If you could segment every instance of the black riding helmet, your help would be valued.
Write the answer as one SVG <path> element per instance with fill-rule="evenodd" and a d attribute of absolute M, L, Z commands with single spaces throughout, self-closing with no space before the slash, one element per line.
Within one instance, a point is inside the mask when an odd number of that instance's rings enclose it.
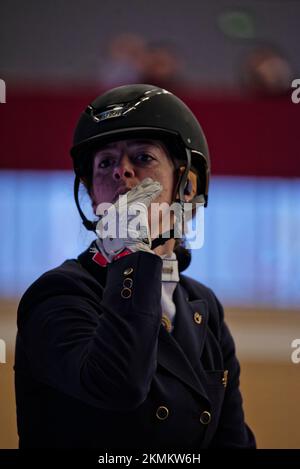
<path fill-rule="evenodd" d="M 191 169 L 198 175 L 197 196 L 193 201 L 202 202 L 207 206 L 210 166 L 209 151 L 204 133 L 196 118 L 189 108 L 177 97 L 166 90 L 152 85 L 138 84 L 121 86 L 110 90 L 95 99 L 82 113 L 75 130 L 71 154 L 76 175 L 74 189 L 75 201 L 84 224 L 87 229 L 95 231 L 96 223 L 87 220 L 80 207 L 78 199 L 78 193 L 80 180 L 85 179 L 91 169 L 91 163 L 95 152 L 100 146 L 113 141 L 131 138 L 151 138 L 163 141 L 177 166 L 184 166 L 184 171 L 178 183 L 179 201 L 184 203 L 184 193 L 188 174 Z"/>

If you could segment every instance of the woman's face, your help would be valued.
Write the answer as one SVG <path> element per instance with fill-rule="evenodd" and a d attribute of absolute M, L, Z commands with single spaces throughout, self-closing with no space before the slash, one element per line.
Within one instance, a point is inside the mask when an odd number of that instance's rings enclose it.
<path fill-rule="evenodd" d="M 96 153 L 94 159 L 91 195 L 93 203 L 94 213 L 99 204 L 105 202 L 114 203 L 117 199 L 120 193 L 124 193 L 137 185 L 144 179 L 148 177 L 161 183 L 163 189 L 161 193 L 154 201 L 159 203 L 166 202 L 171 205 L 176 180 L 174 164 L 163 144 L 156 140 L 145 140 L 129 139 L 110 143 L 100 148 Z"/>

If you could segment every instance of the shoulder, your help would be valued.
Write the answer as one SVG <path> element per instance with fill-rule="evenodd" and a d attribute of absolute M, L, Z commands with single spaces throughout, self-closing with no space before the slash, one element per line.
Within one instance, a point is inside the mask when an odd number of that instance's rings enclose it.
<path fill-rule="evenodd" d="M 76 259 L 71 259 L 65 261 L 59 266 L 44 273 L 32 283 L 23 295 L 20 301 L 18 309 L 18 326 L 21 318 L 26 316 L 24 313 L 30 310 L 33 306 L 41 303 L 51 298 L 66 296 L 73 297 L 75 302 L 77 296 L 88 296 L 95 295 L 100 286 L 98 282 L 86 271 Z"/>
<path fill-rule="evenodd" d="M 72 289 L 78 282 L 82 276 L 80 264 L 74 259 L 70 260 L 67 260 L 59 266 L 48 271 L 44 273 L 33 282 L 30 286 L 25 292 L 23 296 L 24 297 L 28 296 L 34 293 L 38 293 L 41 288 L 47 288 L 54 289 L 58 291 L 65 290 L 66 286 Z"/>

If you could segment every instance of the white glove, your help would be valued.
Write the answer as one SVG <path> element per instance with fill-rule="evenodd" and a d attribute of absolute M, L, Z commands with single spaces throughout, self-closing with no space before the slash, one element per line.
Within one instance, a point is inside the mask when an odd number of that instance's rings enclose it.
<path fill-rule="evenodd" d="M 135 252 L 139 250 L 154 253 L 151 250 L 151 240 L 148 219 L 148 208 L 153 200 L 162 192 L 162 186 L 158 181 L 154 181 L 150 178 L 146 178 L 139 184 L 123 195 L 119 196 L 118 200 L 107 209 L 107 214 L 101 218 L 97 224 L 96 230 L 98 237 L 96 244 L 101 253 L 108 262 L 112 262 L 114 257 L 125 249 Z M 115 229 L 113 233 L 109 233 L 105 228 L 106 224 L 115 222 Z"/>

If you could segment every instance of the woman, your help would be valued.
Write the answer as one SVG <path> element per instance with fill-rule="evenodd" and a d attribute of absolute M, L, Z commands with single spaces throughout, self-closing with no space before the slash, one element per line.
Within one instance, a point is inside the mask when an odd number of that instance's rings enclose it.
<path fill-rule="evenodd" d="M 209 174 L 209 157 L 205 136 L 195 117 L 182 101 L 169 92 L 151 85 L 129 85 L 111 90 L 99 97 L 82 113 L 76 129 L 72 154 L 75 172 L 75 200 L 86 228 L 96 232 L 96 239 L 86 252 L 41 276 L 25 293 L 19 305 L 15 369 L 18 424 L 20 447 L 81 448 L 113 447 L 118 448 L 197 448 L 218 447 L 255 448 L 254 436 L 244 421 L 239 383 L 239 367 L 232 338 L 224 320 L 222 307 L 212 291 L 203 285 L 178 273 L 187 267 L 189 261 L 174 234 L 174 230 L 164 231 L 160 218 L 155 236 L 151 230 L 151 204 L 177 202 L 184 212 L 184 203 L 207 205 Z M 130 207 L 140 207 L 139 225 L 122 235 L 106 237 L 104 218 L 111 220 L 113 215 L 129 224 L 133 221 Z M 95 213 L 102 215 L 96 222 L 87 220 L 79 205 L 78 192 L 80 181 L 87 188 Z M 101 211 L 102 203 L 111 203 L 107 211 Z"/>

